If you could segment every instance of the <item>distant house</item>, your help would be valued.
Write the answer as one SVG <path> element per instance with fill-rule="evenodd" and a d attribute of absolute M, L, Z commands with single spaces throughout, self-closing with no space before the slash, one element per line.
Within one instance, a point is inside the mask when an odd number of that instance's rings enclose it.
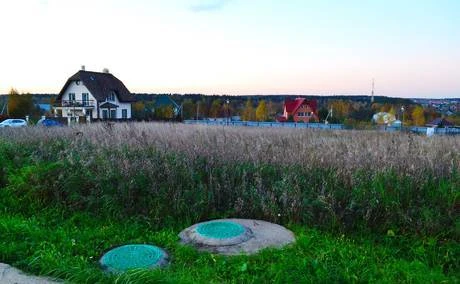
<path fill-rule="evenodd" d="M 426 126 L 431 127 L 443 128 L 444 127 L 453 127 L 454 125 L 453 123 L 448 120 L 444 118 L 437 118 L 432 121 L 426 124 Z"/>
<path fill-rule="evenodd" d="M 92 72 L 83 70 L 79 71 L 68 79 L 57 97 L 54 111 L 57 116 L 68 117 L 77 117 L 84 116 L 93 119 L 129 119 L 132 117 L 131 104 L 135 101 L 135 97 L 129 91 L 121 81 L 105 69 L 104 72 Z"/>
<path fill-rule="evenodd" d="M 298 98 L 294 99 L 286 99 L 284 103 L 283 114 L 276 117 L 277 122 L 285 122 L 291 120 L 295 122 L 304 122 L 306 123 L 314 121 L 318 121 L 317 104 L 317 100 L 308 100 L 304 98 Z"/>

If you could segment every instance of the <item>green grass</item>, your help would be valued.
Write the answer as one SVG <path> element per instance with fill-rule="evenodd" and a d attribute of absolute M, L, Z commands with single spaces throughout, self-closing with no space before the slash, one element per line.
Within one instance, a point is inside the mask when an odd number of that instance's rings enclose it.
<path fill-rule="evenodd" d="M 458 140 L 446 138 L 424 140 L 418 137 L 359 133 L 299 132 L 254 130 L 255 134 L 237 129 L 207 129 L 137 124 L 106 128 L 102 125 L 80 129 L 82 134 L 75 136 L 74 129 L 52 130 L 25 129 L 18 132 L 0 132 L 0 260 L 35 274 L 52 276 L 76 283 L 142 283 L 155 282 L 178 283 L 238 282 L 249 283 L 305 283 L 357 282 L 458 283 L 460 279 L 460 229 L 459 206 L 460 182 Z M 225 257 L 204 253 L 179 245 L 177 236 L 180 231 L 196 222 L 225 217 L 252 218 L 274 222 L 288 227 L 296 233 L 297 243 L 281 250 L 267 250 L 253 256 Z M 110 247 L 129 243 L 150 243 L 165 248 L 171 255 L 171 265 L 164 269 L 150 271 L 140 270 L 116 276 L 104 274 L 97 265 L 98 258 Z M 221 142 L 231 138 L 233 144 L 222 148 Z M 250 159 L 240 158 L 239 153 L 252 154 Z M 383 164 L 382 168 L 371 166 L 376 163 Z M 362 152 L 368 146 L 376 149 Z M 288 163 L 279 162 L 289 156 Z"/>
<path fill-rule="evenodd" d="M 279 283 L 360 282 L 410 282 L 414 283 L 427 282 L 456 282 L 459 278 L 458 262 L 459 250 L 457 242 L 438 240 L 434 238 L 416 239 L 390 234 L 379 236 L 337 235 L 297 226 L 290 226 L 297 236 L 297 243 L 281 250 L 266 250 L 255 256 L 224 257 L 206 253 L 200 253 L 192 248 L 180 245 L 177 236 L 180 228 L 170 228 L 157 231 L 147 222 L 136 219 L 130 219 L 123 222 L 106 220 L 84 213 L 69 215 L 57 210 L 45 210 L 40 213 L 27 215 L 0 213 L 0 260 L 36 274 L 52 276 L 78 283 L 142 283 L 165 282 L 173 283 L 244 282 L 250 283 L 273 282 Z M 103 252 L 114 246 L 127 243 L 148 243 L 158 245 L 166 249 L 171 254 L 172 264 L 164 269 L 151 271 L 143 270 L 132 271 L 118 276 L 108 275 L 99 270 L 97 262 Z"/>
<path fill-rule="evenodd" d="M 87 212 L 110 218 L 142 217 L 150 221 L 156 228 L 200 221 L 211 218 L 233 216 L 261 219 L 283 224 L 298 224 L 333 232 L 367 232 L 381 234 L 391 230 L 399 233 L 424 236 L 441 235 L 450 238 L 458 238 L 460 234 L 456 228 L 460 175 L 456 170 L 447 176 L 436 177 L 430 171 L 419 177 L 401 175 L 390 169 L 374 172 L 363 169 L 346 178 L 337 174 L 336 169 L 315 167 L 307 169 L 298 166 L 276 165 L 261 163 L 215 161 L 202 157 L 191 159 L 178 153 L 162 152 L 150 147 L 139 149 L 107 149 L 103 147 L 84 143 L 65 149 L 66 141 L 57 140 L 43 144 L 30 143 L 19 145 L 0 143 L 0 154 L 4 154 L 0 162 L 0 181 L 4 187 L 0 206 L 7 198 L 19 212 L 39 211 L 44 207 L 64 206 L 68 212 Z"/>

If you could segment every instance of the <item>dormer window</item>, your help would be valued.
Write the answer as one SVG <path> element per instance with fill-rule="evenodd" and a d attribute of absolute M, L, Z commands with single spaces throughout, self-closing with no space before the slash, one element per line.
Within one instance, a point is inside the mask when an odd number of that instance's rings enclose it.
<path fill-rule="evenodd" d="M 110 93 L 108 97 L 107 96 L 107 101 L 115 101 L 116 95 L 114 91 L 110 92 Z"/>

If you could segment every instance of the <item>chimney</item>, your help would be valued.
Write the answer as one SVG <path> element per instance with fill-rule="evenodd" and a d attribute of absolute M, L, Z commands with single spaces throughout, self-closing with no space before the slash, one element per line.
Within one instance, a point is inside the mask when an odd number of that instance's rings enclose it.
<path fill-rule="evenodd" d="M 81 65 L 81 70 L 84 71 L 85 71 L 85 65 Z"/>
<path fill-rule="evenodd" d="M 105 73 L 110 73 L 108 68 L 104 68 L 102 72 Z"/>

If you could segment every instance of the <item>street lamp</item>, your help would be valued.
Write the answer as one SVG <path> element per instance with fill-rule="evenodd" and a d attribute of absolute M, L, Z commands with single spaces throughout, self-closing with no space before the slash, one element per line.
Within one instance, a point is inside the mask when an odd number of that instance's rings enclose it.
<path fill-rule="evenodd" d="M 404 106 L 401 106 L 402 117 L 401 128 L 402 130 L 404 123 L 404 114 L 405 110 Z"/>
<path fill-rule="evenodd" d="M 229 124 L 229 103 L 230 103 L 229 99 L 226 100 L 227 108 L 227 127 Z"/>

